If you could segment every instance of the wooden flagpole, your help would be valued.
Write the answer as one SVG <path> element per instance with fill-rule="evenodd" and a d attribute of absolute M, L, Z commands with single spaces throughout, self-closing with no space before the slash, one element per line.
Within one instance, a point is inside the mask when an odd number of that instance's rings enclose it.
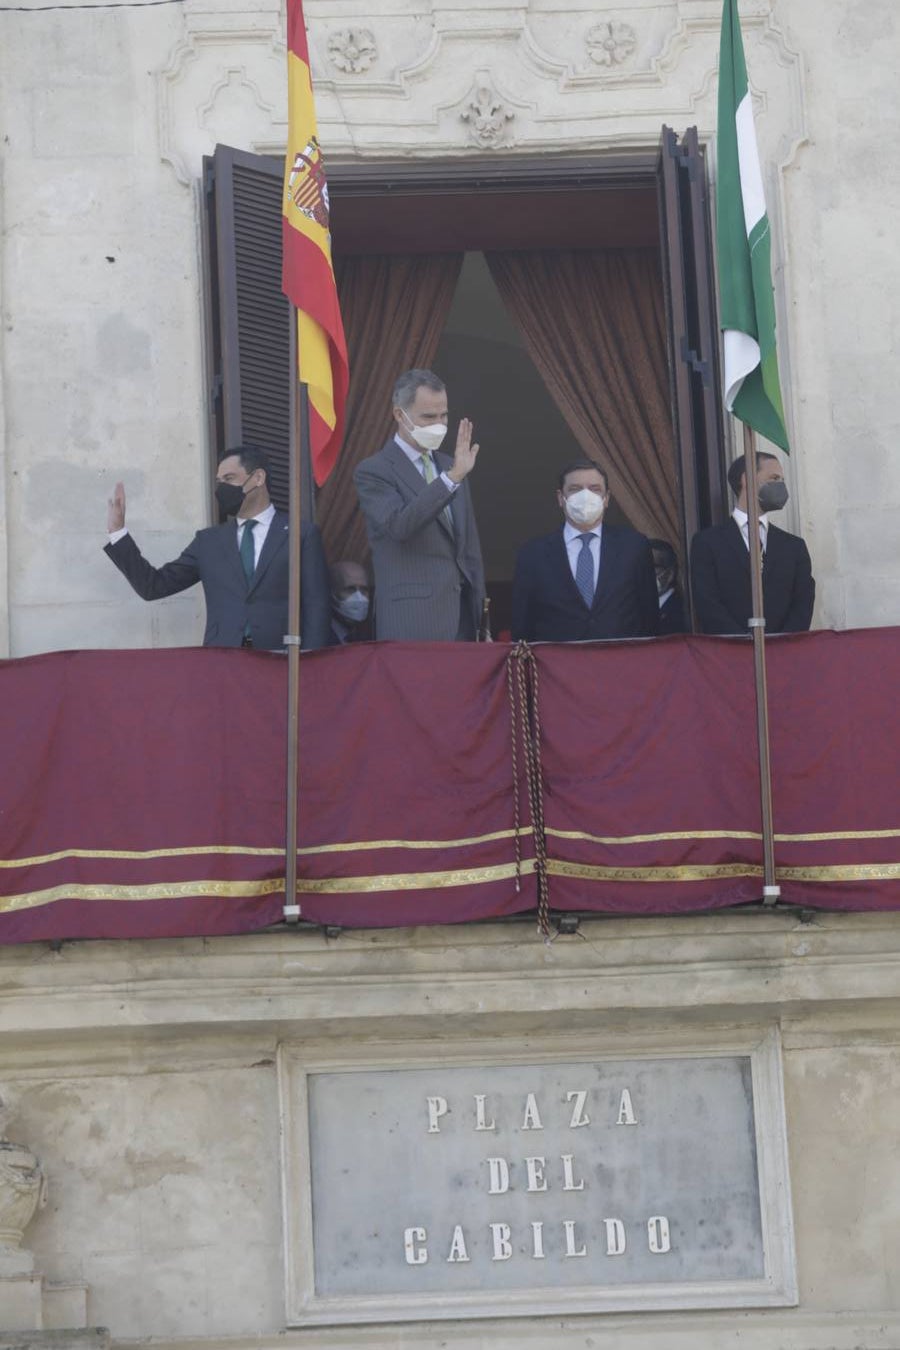
<path fill-rule="evenodd" d="M 749 622 L 753 641 L 763 845 L 764 876 L 763 899 L 766 905 L 775 905 L 781 893 L 776 880 L 774 853 L 774 835 L 765 654 L 765 627 L 762 570 L 763 557 L 760 536 L 758 485 L 755 438 L 752 428 L 743 422 L 743 436 L 751 579 L 752 616 Z"/>
<path fill-rule="evenodd" d="M 297 899 L 297 847 L 299 783 L 299 684 L 301 636 L 301 468 L 309 442 L 309 414 L 308 387 L 298 380 L 298 348 L 297 309 L 291 304 L 291 334 L 290 347 L 291 377 L 291 432 L 289 450 L 289 558 L 288 632 L 284 638 L 288 662 L 286 736 L 286 778 L 285 891 L 283 917 L 287 923 L 298 923 L 301 912 Z"/>

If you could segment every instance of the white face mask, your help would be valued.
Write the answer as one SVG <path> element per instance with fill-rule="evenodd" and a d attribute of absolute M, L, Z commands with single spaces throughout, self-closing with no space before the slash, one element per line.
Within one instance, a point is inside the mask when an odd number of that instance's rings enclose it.
<path fill-rule="evenodd" d="M 369 599 L 367 595 L 357 589 L 348 596 L 334 601 L 334 609 L 341 617 L 352 623 L 361 623 L 367 618 L 369 607 Z"/>
<path fill-rule="evenodd" d="M 565 499 L 565 512 L 573 523 L 580 526 L 589 526 L 598 522 L 604 514 L 606 502 L 604 497 L 597 494 L 587 488 L 584 488 Z"/>
<path fill-rule="evenodd" d="M 404 417 L 408 425 L 408 431 L 419 447 L 426 452 L 432 452 L 439 449 L 447 434 L 448 428 L 446 424 L 435 424 L 423 427 L 415 425 L 404 412 Z"/>

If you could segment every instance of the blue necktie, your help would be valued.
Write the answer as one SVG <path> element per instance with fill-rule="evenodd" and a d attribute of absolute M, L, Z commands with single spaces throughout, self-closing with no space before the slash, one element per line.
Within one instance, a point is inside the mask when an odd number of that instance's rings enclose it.
<path fill-rule="evenodd" d="M 591 540 L 596 536 L 589 532 L 580 536 L 581 551 L 577 558 L 575 578 L 576 584 L 584 602 L 588 608 L 592 607 L 595 589 L 593 560 L 590 547 Z"/>
<path fill-rule="evenodd" d="M 239 551 L 244 572 L 248 583 L 252 580 L 255 569 L 255 549 L 253 531 L 257 522 L 253 519 L 249 519 L 244 522 Z"/>

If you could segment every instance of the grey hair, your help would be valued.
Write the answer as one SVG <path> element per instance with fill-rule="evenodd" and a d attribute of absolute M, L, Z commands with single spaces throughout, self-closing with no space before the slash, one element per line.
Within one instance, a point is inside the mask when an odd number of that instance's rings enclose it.
<path fill-rule="evenodd" d="M 412 405 L 419 387 L 424 387 L 438 393 L 446 392 L 446 387 L 439 377 L 429 370 L 423 369 L 412 369 L 401 374 L 394 386 L 392 398 L 392 406 L 406 410 Z"/>

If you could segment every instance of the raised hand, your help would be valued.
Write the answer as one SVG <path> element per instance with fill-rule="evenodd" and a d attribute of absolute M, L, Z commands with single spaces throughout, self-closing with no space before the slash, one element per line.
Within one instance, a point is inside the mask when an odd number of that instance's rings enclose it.
<path fill-rule="evenodd" d="M 126 503 L 125 491 L 123 482 L 117 482 L 115 486 L 113 493 L 108 499 L 107 533 L 111 534 L 125 527 Z"/>
<path fill-rule="evenodd" d="M 456 482 L 461 483 L 474 467 L 480 446 L 472 441 L 473 425 L 469 419 L 464 418 L 460 422 L 457 436 L 455 452 L 452 466 L 448 472 L 448 476 Z"/>

